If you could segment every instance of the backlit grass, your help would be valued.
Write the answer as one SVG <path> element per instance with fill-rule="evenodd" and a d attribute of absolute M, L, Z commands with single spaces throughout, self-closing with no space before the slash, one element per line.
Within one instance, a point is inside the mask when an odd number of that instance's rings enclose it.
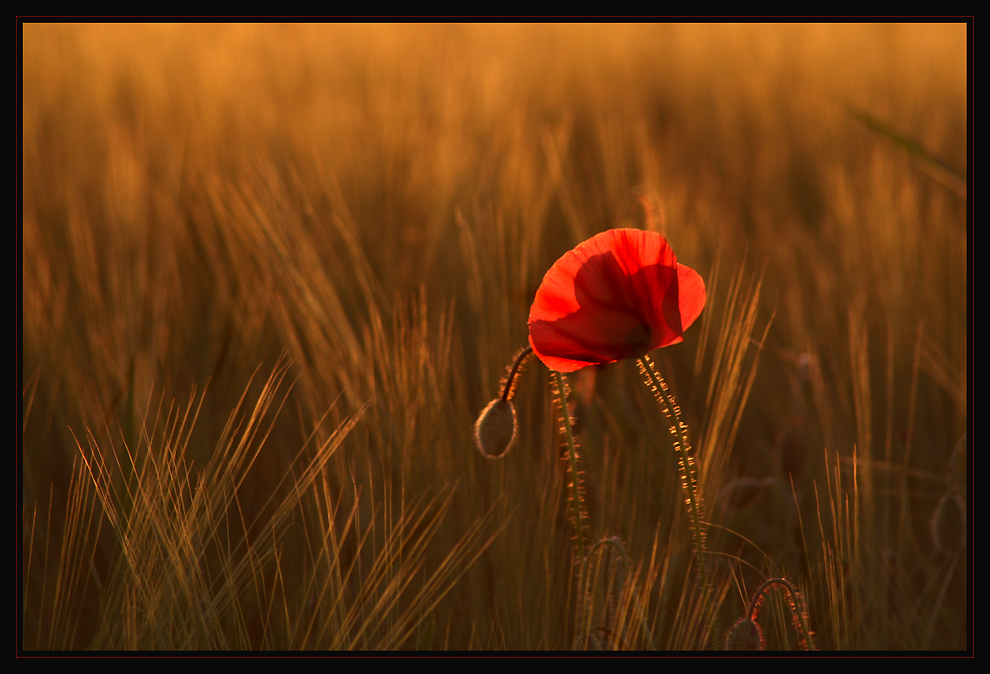
<path fill-rule="evenodd" d="M 754 593 L 767 579 L 785 577 L 802 593 L 815 645 L 822 650 L 959 650 L 967 647 L 967 531 L 967 427 L 966 25 L 115 25 L 27 24 L 23 31 L 22 647 L 26 649 L 571 649 L 576 642 L 612 648 L 693 650 L 709 647 L 700 585 L 667 422 L 631 360 L 570 375 L 570 406 L 584 474 L 585 540 L 595 547 L 580 589 L 573 562 L 566 470 L 546 367 L 530 361 L 513 398 L 520 426 L 512 451 L 493 461 L 475 449 L 474 422 L 527 337 L 528 309 L 543 274 L 567 249 L 612 226 L 660 230 L 708 286 L 708 304 L 683 342 L 651 355 L 677 397 L 700 473 L 712 591 L 722 635 L 747 611 Z M 768 592 L 758 615 L 769 649 L 799 648 L 785 592 Z"/>

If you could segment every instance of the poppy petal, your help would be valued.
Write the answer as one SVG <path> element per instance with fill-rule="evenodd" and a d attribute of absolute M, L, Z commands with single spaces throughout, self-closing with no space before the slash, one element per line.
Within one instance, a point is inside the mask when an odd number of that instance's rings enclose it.
<path fill-rule="evenodd" d="M 699 316 L 706 299 L 704 282 L 694 270 L 677 263 L 675 255 L 661 235 L 636 229 L 614 229 L 597 235 L 562 256 L 546 274 L 534 300 L 529 317 L 530 343 L 535 353 L 551 369 L 568 373 L 589 365 L 640 356 L 651 350 L 683 341 L 683 333 Z"/>

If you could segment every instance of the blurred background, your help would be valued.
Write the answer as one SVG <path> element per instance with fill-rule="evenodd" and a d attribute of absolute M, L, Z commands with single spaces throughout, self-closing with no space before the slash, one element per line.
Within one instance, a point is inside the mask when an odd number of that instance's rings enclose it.
<path fill-rule="evenodd" d="M 610 226 L 637 226 L 664 232 L 680 260 L 705 277 L 710 301 L 683 343 L 654 354 L 681 404 L 700 466 L 724 628 L 740 616 L 751 591 L 770 575 L 786 575 L 803 588 L 820 647 L 838 649 L 961 649 L 967 644 L 967 206 L 967 25 L 945 24 L 114 25 L 23 24 L 22 481 L 23 647 L 28 648 L 350 648 L 559 649 L 573 645 L 575 606 L 563 473 L 545 367 L 534 360 L 518 386 L 518 444 L 497 463 L 475 451 L 471 427 L 526 337 L 529 305 L 545 270 L 565 251 Z M 581 443 L 588 515 L 594 538 L 619 536 L 634 569 L 622 597 L 637 626 L 607 647 L 691 649 L 706 643 L 690 600 L 696 577 L 667 424 L 631 362 L 585 369 L 572 378 L 571 408 Z M 767 639 L 776 648 L 798 647 L 782 608 Z"/>

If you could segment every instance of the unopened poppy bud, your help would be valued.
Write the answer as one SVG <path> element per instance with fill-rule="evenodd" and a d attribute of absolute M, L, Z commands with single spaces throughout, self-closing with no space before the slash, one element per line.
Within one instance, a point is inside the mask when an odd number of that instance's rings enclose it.
<path fill-rule="evenodd" d="M 738 621 L 729 632 L 726 639 L 726 651 L 760 651 L 765 649 L 765 643 L 762 628 L 753 620 L 743 618 Z"/>
<path fill-rule="evenodd" d="M 516 440 L 516 415 L 513 404 L 509 401 L 498 397 L 490 403 L 481 413 L 475 425 L 475 438 L 477 446 L 483 455 L 490 458 L 498 458 L 504 455 Z"/>

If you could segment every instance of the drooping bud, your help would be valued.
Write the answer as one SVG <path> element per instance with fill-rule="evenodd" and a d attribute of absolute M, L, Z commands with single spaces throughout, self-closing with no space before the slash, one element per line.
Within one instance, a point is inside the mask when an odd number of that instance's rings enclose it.
<path fill-rule="evenodd" d="M 761 651 L 765 649 L 765 642 L 762 628 L 753 620 L 743 618 L 736 622 L 727 635 L 725 647 L 727 651 Z"/>
<path fill-rule="evenodd" d="M 507 452 L 515 441 L 517 425 L 515 409 L 511 402 L 502 398 L 498 398 L 487 405 L 480 415 L 475 425 L 475 438 L 477 446 L 483 455 L 489 458 L 499 458 Z"/>
<path fill-rule="evenodd" d="M 515 441 L 517 433 L 517 425 L 515 409 L 511 402 L 519 374 L 523 373 L 525 361 L 533 355 L 532 347 L 526 347 L 517 352 L 514 361 L 502 383 L 502 395 L 486 406 L 479 416 L 475 424 L 475 438 L 477 446 L 483 455 L 489 458 L 500 458 L 509 450 Z"/>

